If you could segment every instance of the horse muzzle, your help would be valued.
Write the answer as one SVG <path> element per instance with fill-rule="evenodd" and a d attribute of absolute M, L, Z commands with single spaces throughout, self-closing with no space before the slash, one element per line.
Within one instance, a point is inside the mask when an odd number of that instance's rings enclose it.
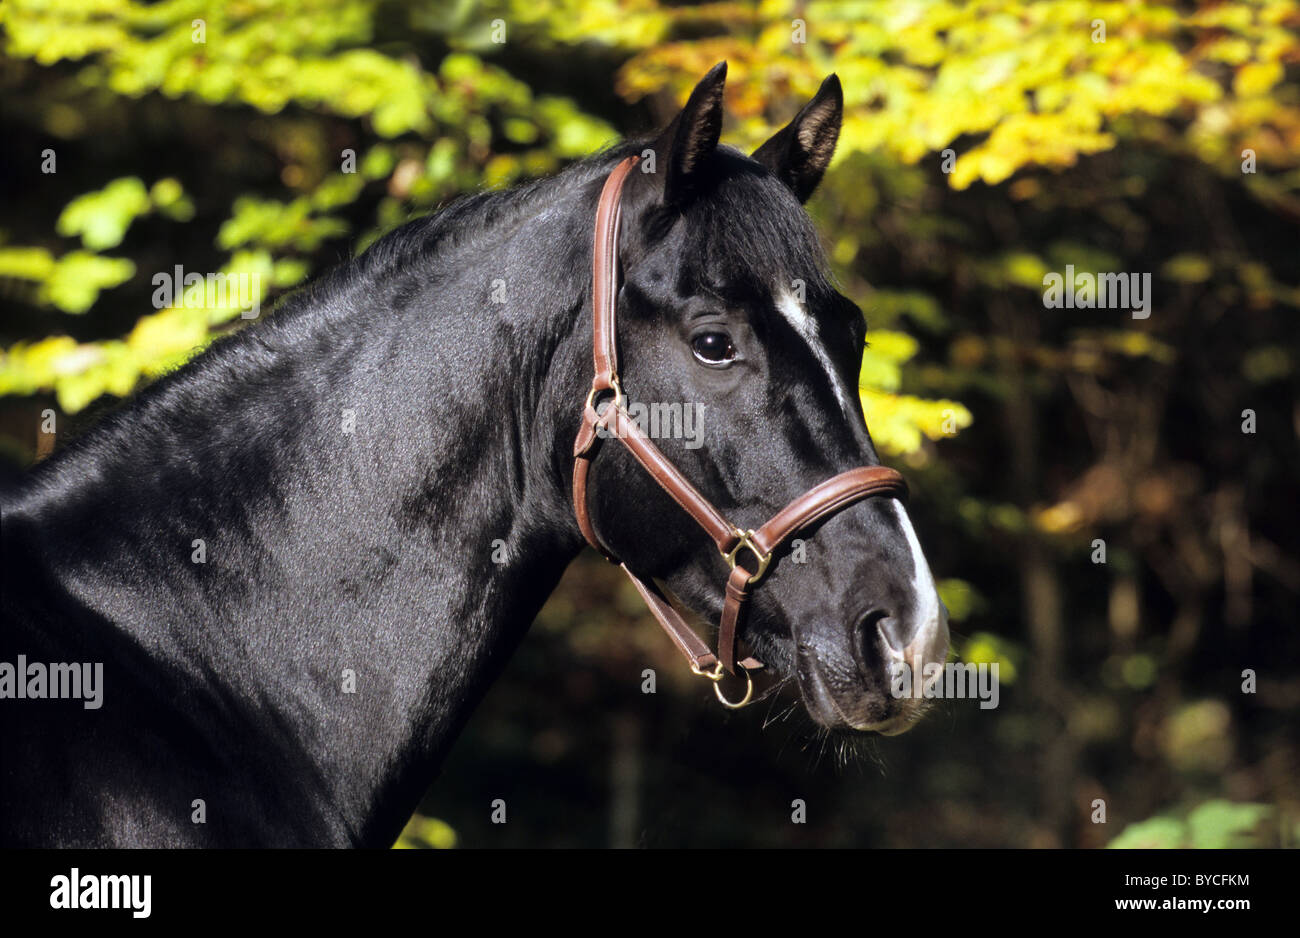
<path fill-rule="evenodd" d="M 934 672 L 940 672 L 947 656 L 949 641 L 946 615 L 941 606 L 933 618 L 912 629 L 901 629 L 890 617 L 868 616 L 846 637 L 827 640 L 814 630 L 795 629 L 795 676 L 807 710 L 816 722 L 829 729 L 897 735 L 911 728 L 928 709 L 933 698 Z"/>

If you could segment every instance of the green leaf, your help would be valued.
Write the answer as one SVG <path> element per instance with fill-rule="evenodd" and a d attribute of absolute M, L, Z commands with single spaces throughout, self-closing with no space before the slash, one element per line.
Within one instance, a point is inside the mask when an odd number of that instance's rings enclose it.
<path fill-rule="evenodd" d="M 412 816 L 394 844 L 393 849 L 451 849 L 456 847 L 458 839 L 454 829 L 444 821 L 434 818 L 417 814 Z"/>
<path fill-rule="evenodd" d="M 1187 823 L 1191 846 L 1200 849 L 1225 849 L 1257 846 L 1259 838 L 1258 827 L 1272 814 L 1272 807 L 1263 804 L 1235 803 L 1220 799 L 1201 804 L 1188 815 Z"/>
<path fill-rule="evenodd" d="M 1118 849 L 1174 849 L 1184 846 L 1185 826 L 1181 821 L 1168 817 L 1158 816 L 1144 821 L 1128 825 L 1107 847 Z"/>
<path fill-rule="evenodd" d="M 73 251 L 58 260 L 47 277 L 42 297 L 65 312 L 77 314 L 86 312 L 93 306 L 101 290 L 119 285 L 130 279 L 135 274 L 135 265 L 131 260 L 122 258 L 108 258 L 82 251 Z"/>
<path fill-rule="evenodd" d="M 88 193 L 78 197 L 66 206 L 56 223 L 56 231 L 65 237 L 80 236 L 84 245 L 93 250 L 102 250 L 119 245 L 132 221 L 150 210 L 151 201 L 142 181 L 134 176 L 113 181 L 101 191 Z"/>

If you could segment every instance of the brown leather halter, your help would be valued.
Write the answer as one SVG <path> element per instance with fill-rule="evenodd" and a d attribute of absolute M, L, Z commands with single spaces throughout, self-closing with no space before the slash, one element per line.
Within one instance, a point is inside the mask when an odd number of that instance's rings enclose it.
<path fill-rule="evenodd" d="M 717 698 L 731 709 L 745 706 L 754 698 L 751 672 L 764 666 L 752 656 L 736 662 L 736 637 L 751 589 L 765 576 L 776 550 L 792 536 L 861 500 L 875 496 L 905 498 L 907 490 L 902 476 L 890 467 L 860 466 L 835 476 L 805 492 L 756 530 L 741 530 L 732 524 L 678 471 L 629 415 L 618 377 L 616 340 L 617 250 L 623 184 L 639 157 L 633 156 L 622 161 L 608 177 L 600 197 L 596 217 L 593 268 L 594 346 L 595 378 L 583 407 L 582 423 L 574 447 L 573 497 L 577 522 L 586 540 L 612 562 L 620 563 L 599 541 L 587 511 L 587 482 L 590 465 L 602 436 L 613 436 L 620 440 L 653 478 L 709 535 L 732 570 L 726 585 L 716 656 L 686 623 L 658 587 L 620 564 L 658 621 L 687 658 L 694 673 L 712 680 Z M 748 682 L 744 698 L 735 704 L 724 697 L 719 686 L 724 671 L 733 675 L 738 664 Z M 741 564 L 739 554 L 746 549 L 753 557 L 753 570 Z M 611 392 L 613 396 L 601 411 L 596 408 Z"/>

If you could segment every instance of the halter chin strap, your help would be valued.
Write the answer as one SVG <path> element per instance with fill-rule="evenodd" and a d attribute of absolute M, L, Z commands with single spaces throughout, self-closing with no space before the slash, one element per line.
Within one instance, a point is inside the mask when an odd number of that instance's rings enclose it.
<path fill-rule="evenodd" d="M 736 639 L 752 588 L 763 579 L 777 550 L 789 539 L 855 503 L 874 496 L 905 498 L 908 490 L 901 474 L 885 466 L 861 466 L 836 475 L 805 492 L 756 530 L 742 530 L 730 523 L 666 457 L 629 415 L 618 377 L 616 337 L 617 251 L 623 185 L 639 157 L 631 156 L 620 163 L 606 180 L 597 209 L 593 258 L 593 329 L 594 381 L 583 407 L 582 422 L 574 447 L 573 497 L 576 520 L 585 539 L 612 562 L 620 563 L 600 541 L 588 513 L 587 485 L 591 462 L 603 437 L 619 439 L 648 473 L 708 534 L 732 570 L 727 580 L 716 655 L 694 632 L 655 584 L 622 567 L 657 620 L 687 658 L 694 673 L 712 679 L 719 700 L 728 707 L 739 708 L 752 701 L 753 683 L 749 673 L 764 667 L 755 657 L 736 660 Z M 719 686 L 724 673 L 734 674 L 739 665 L 748 683 L 744 699 L 734 704 L 723 696 Z"/>

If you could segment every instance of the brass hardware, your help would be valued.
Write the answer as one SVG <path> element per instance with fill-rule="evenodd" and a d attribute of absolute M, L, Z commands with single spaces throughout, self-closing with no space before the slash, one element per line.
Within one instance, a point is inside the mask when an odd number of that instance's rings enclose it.
<path fill-rule="evenodd" d="M 690 665 L 691 670 L 694 674 L 708 679 L 716 683 L 721 681 L 724 675 L 724 671 L 721 662 L 717 662 L 712 672 L 702 670 L 693 660 Z"/>
<path fill-rule="evenodd" d="M 690 666 L 692 672 L 713 682 L 715 694 L 720 703 L 729 709 L 740 709 L 748 705 L 752 702 L 754 687 L 753 680 L 748 669 L 741 665 L 737 665 L 744 674 L 746 681 L 746 691 L 742 699 L 737 702 L 732 702 L 725 697 L 721 690 L 721 682 L 726 675 L 722 663 L 718 661 L 710 672 L 702 669 L 693 661 Z"/>
<path fill-rule="evenodd" d="M 610 390 L 614 391 L 612 406 L 616 408 L 623 408 L 626 401 L 618 376 L 614 375 L 610 380 L 610 388 L 598 388 L 593 386 L 587 397 L 585 408 L 595 412 L 596 399 L 598 395 Z"/>
<path fill-rule="evenodd" d="M 742 548 L 746 548 L 752 552 L 758 561 L 758 571 L 753 573 L 746 584 L 751 586 L 758 582 L 765 574 L 772 559 L 772 552 L 762 553 L 753 542 L 755 531 L 751 529 L 744 531 L 736 528 L 733 532 L 738 539 L 736 546 L 729 552 L 723 552 L 723 557 L 733 570 L 737 567 L 737 555 Z"/>
<path fill-rule="evenodd" d="M 720 682 L 714 684 L 715 695 L 721 704 L 728 709 L 737 710 L 745 707 L 753 701 L 754 683 L 749 670 L 742 665 L 737 665 L 744 674 L 746 681 L 746 691 L 742 699 L 737 702 L 730 701 L 722 694 Z"/>

